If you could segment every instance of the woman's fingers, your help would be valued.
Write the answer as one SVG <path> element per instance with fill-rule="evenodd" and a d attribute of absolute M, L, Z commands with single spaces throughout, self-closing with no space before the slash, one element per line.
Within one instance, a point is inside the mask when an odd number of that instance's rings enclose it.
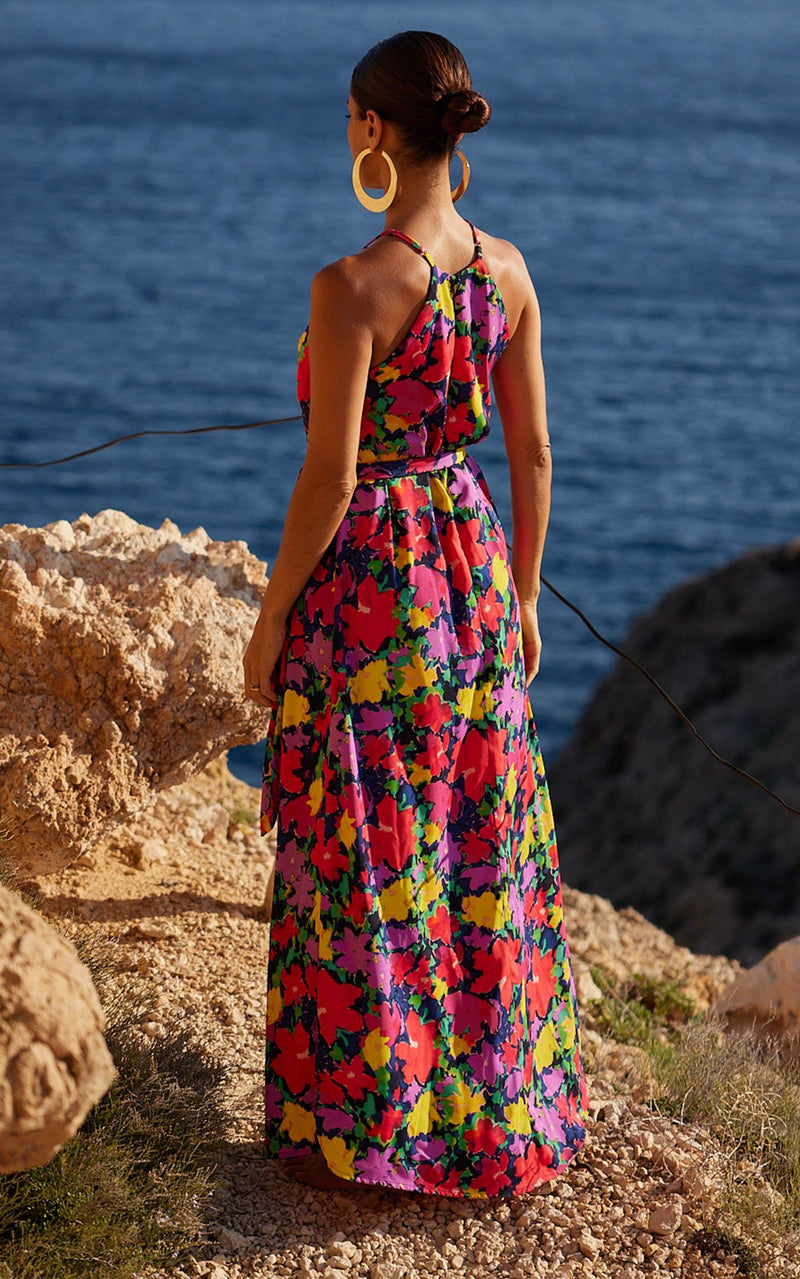
<path fill-rule="evenodd" d="M 278 704 L 278 700 L 274 693 L 269 679 L 263 682 L 258 678 L 254 681 L 246 671 L 245 673 L 244 688 L 245 696 L 268 709 L 272 709 Z"/>

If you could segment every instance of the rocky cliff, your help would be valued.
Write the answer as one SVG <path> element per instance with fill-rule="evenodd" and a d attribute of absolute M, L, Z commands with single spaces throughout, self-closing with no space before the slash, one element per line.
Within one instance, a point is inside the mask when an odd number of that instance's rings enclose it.
<path fill-rule="evenodd" d="M 639 673 L 620 661 L 594 695 L 570 743 L 549 770 L 561 852 L 571 886 L 609 898 L 617 907 L 631 905 L 692 950 L 726 954 L 750 965 L 783 940 L 800 934 L 800 819 L 715 762 Z M 656 677 L 719 753 L 762 780 L 800 809 L 800 757 L 796 714 L 800 703 L 800 541 L 784 547 L 754 551 L 723 568 L 686 583 L 669 593 L 653 612 L 637 621 L 621 645 Z"/>
<path fill-rule="evenodd" d="M 265 732 L 267 714 L 242 695 L 241 656 L 256 617 L 265 568 L 242 542 L 214 543 L 201 528 L 185 536 L 168 520 L 157 530 L 136 523 L 122 512 L 107 510 L 93 518 L 83 515 L 71 525 L 62 520 L 39 530 L 7 524 L 0 532 L 0 814 L 10 837 L 8 850 L 18 871 L 32 876 L 68 864 L 105 832 L 152 803 L 158 791 L 185 780 L 230 746 L 258 740 Z"/>

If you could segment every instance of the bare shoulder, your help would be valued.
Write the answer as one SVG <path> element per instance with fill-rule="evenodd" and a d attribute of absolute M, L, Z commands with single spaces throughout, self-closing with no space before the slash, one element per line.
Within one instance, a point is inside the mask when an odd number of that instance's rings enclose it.
<path fill-rule="evenodd" d="M 373 320 L 395 293 L 403 295 L 417 275 L 420 281 L 426 280 L 428 275 L 427 267 L 409 254 L 408 249 L 389 238 L 380 238 L 356 253 L 339 258 L 317 271 L 312 280 L 312 304 L 315 299 L 324 307 L 333 307 Z"/>
<path fill-rule="evenodd" d="M 358 255 L 349 255 L 338 259 L 320 268 L 313 276 L 311 286 L 312 298 L 324 304 L 338 305 L 351 303 L 356 304 L 363 294 L 365 284 L 363 266 L 358 259 Z"/>

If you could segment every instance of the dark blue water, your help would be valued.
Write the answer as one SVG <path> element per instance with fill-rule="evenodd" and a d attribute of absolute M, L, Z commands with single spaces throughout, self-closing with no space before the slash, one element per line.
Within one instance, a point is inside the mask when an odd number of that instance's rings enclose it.
<path fill-rule="evenodd" d="M 407 4 L 290 0 L 5 0 L 0 26 L 0 458 L 33 461 L 87 447 L 119 433 L 286 416 L 294 411 L 295 341 L 305 322 L 310 276 L 318 266 L 363 244 L 383 223 L 360 209 L 351 192 L 344 114 L 350 70 L 368 44 L 395 30 L 415 26 L 441 30 L 460 45 L 495 112 L 491 124 L 466 145 L 474 176 L 462 209 L 477 225 L 516 241 L 526 255 L 542 306 L 555 487 L 544 572 L 613 638 L 674 583 L 758 544 L 782 542 L 798 534 L 797 406 L 800 401 L 800 76 L 800 14 L 795 0 L 676 0 L 666 9 L 645 0 Z M 303 428 L 298 424 L 242 434 L 139 441 L 48 471 L 0 471 L 1 519 L 33 525 L 114 506 L 151 525 L 168 516 L 187 531 L 201 524 L 217 539 L 243 538 L 270 566 L 304 448 Z M 542 602 L 543 666 L 531 692 L 546 759 L 557 751 L 610 658 L 575 618 L 548 596 Z M 510 504 L 499 421 L 476 452 L 510 531 Z M 237 756 L 234 766 L 253 781 L 257 752 Z"/>

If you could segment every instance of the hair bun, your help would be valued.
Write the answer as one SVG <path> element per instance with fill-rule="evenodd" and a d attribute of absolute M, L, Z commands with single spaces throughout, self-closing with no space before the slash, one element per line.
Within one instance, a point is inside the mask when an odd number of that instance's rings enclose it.
<path fill-rule="evenodd" d="M 482 128 L 489 120 L 492 108 L 483 96 L 471 89 L 465 89 L 444 95 L 439 104 L 443 107 L 442 128 L 446 133 L 455 134 L 474 132 Z"/>

